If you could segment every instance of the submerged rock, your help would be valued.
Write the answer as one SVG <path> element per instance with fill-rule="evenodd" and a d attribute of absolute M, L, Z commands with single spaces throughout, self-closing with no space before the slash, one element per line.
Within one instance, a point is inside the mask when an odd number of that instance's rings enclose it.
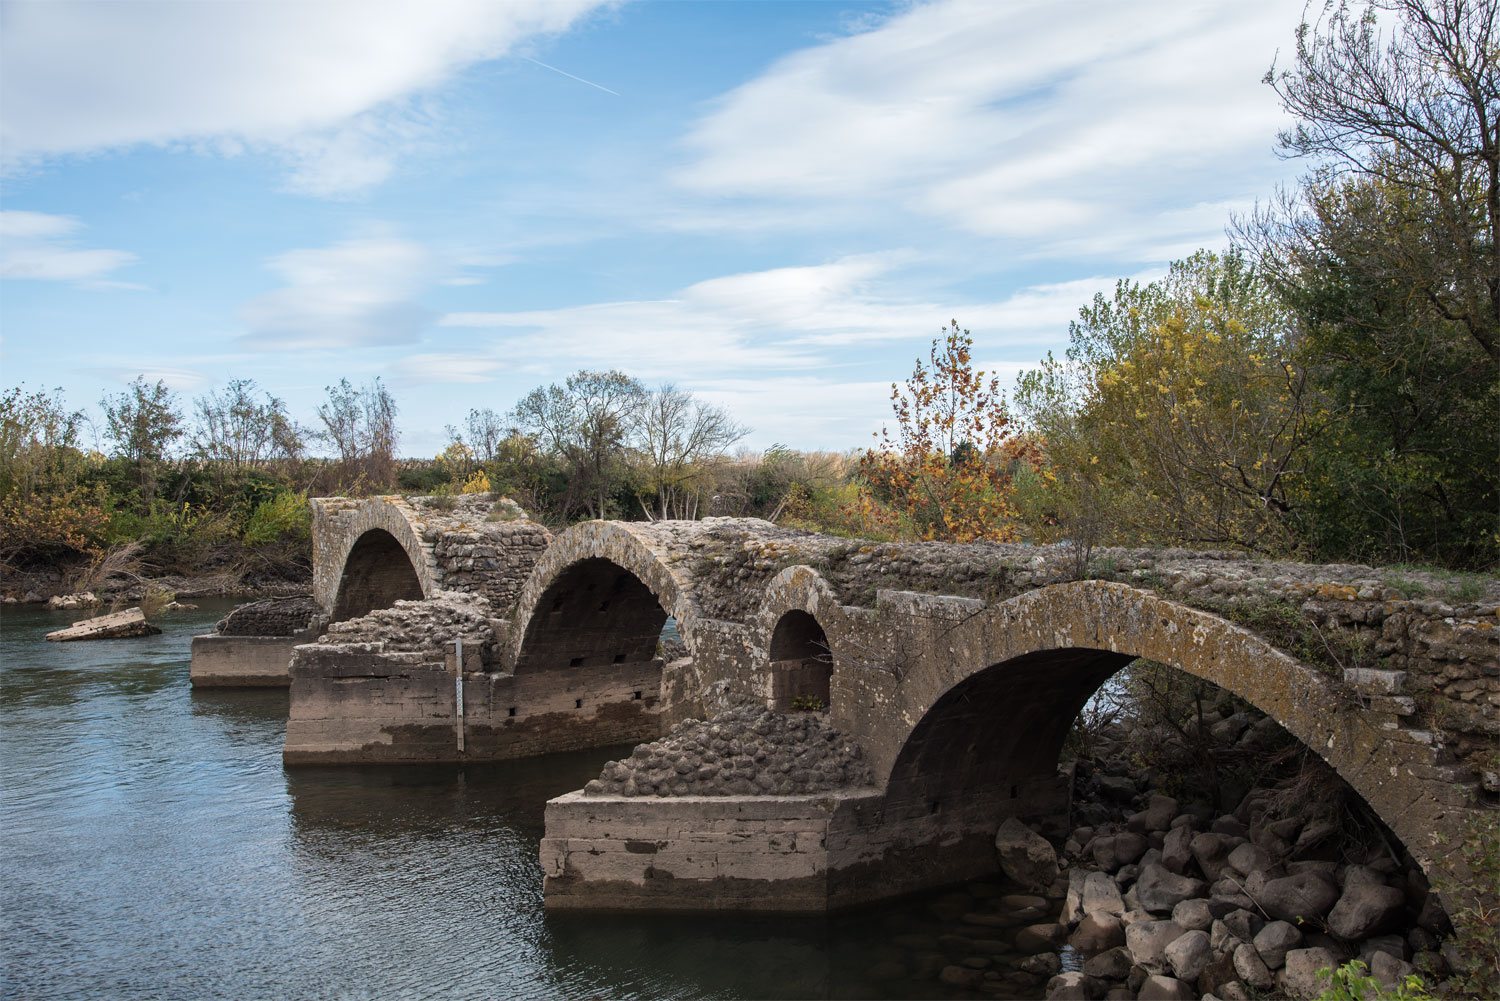
<path fill-rule="evenodd" d="M 119 612 L 111 613 L 76 622 L 71 627 L 47 633 L 46 640 L 58 642 L 147 636 L 161 634 L 161 629 L 147 622 L 142 611 L 138 606 Z"/>

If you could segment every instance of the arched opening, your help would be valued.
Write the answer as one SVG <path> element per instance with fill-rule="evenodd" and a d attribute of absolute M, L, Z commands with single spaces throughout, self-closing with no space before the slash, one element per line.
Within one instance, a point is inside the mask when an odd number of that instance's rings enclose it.
<path fill-rule="evenodd" d="M 781 617 L 773 632 L 769 649 L 771 686 L 770 708 L 783 712 L 795 709 L 827 709 L 830 705 L 830 690 L 832 670 L 832 657 L 825 632 L 812 615 L 800 610 L 790 610 Z"/>
<path fill-rule="evenodd" d="M 1165 920 L 1183 900 L 1245 914 L 1250 936 L 1274 920 L 1296 926 L 1338 961 L 1385 952 L 1388 967 L 1435 960 L 1436 942 L 1450 927 L 1417 862 L 1369 801 L 1315 752 L 1244 696 L 1175 667 L 1103 650 L 1072 648 L 1026 654 L 970 675 L 938 698 L 913 729 L 893 764 L 883 808 L 881 838 L 897 845 L 880 876 L 900 893 L 992 877 L 999 867 L 994 838 L 1002 823 L 1013 816 L 1051 840 L 1063 868 L 1102 872 L 1122 896 L 1119 911 L 1144 909 Z M 1082 913 L 1063 914 L 1073 946 L 1088 955 L 1111 948 L 1104 917 L 1083 928 Z M 1115 713 L 1096 712 L 1090 701 L 1101 690 L 1115 695 Z M 1160 887 L 1176 879 L 1171 897 Z"/>
<path fill-rule="evenodd" d="M 565 569 L 544 591 L 533 610 L 517 660 L 516 674 L 562 669 L 639 663 L 654 660 L 667 615 L 654 593 L 631 572 L 604 558 L 588 558 Z"/>
<path fill-rule="evenodd" d="M 382 529 L 371 529 L 360 536 L 351 548 L 345 561 L 332 614 L 332 621 L 343 621 L 361 616 L 378 609 L 390 607 L 398 600 L 421 600 L 424 596 L 419 578 L 405 549 L 395 537 Z"/>

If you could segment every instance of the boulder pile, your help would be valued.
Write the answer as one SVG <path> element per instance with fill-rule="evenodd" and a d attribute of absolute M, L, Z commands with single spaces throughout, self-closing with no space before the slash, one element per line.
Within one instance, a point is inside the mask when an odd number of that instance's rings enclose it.
<path fill-rule="evenodd" d="M 658 796 L 803 795 L 872 784 L 873 777 L 858 745 L 833 728 L 819 712 L 780 713 L 751 706 L 732 709 L 707 720 L 686 720 L 673 727 L 666 738 L 636 747 L 630 758 L 606 763 L 599 777 L 585 785 L 585 795 Z"/>

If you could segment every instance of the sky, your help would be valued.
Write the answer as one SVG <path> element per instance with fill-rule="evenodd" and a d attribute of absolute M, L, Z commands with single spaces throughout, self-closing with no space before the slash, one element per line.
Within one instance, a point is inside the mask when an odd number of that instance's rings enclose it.
<path fill-rule="evenodd" d="M 1292 51 L 1303 2 L 1166 2 L 732 2 L 200 0 L 1 1 L 0 17 L 0 385 L 62 390 L 70 406 L 91 408 L 141 374 L 191 399 L 248 377 L 310 424 L 329 384 L 382 379 L 399 404 L 402 454 L 433 456 L 474 407 L 507 412 L 524 393 L 581 369 L 619 369 L 652 386 L 668 381 L 724 407 L 750 429 L 745 446 L 842 450 L 865 445 L 890 415 L 890 393 L 951 319 L 973 333 L 976 362 L 1007 385 L 1049 352 L 1062 353 L 1078 309 L 1122 279 L 1148 281 L 1197 248 L 1223 249 L 1226 225 L 1305 169 L 1276 155 L 1276 131 L 1291 124 L 1263 75 Z"/>

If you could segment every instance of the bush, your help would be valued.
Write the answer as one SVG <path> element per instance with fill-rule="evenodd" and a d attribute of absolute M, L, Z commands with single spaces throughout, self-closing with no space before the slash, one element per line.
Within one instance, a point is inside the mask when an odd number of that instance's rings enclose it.
<path fill-rule="evenodd" d="M 256 506 L 246 524 L 241 537 L 246 546 L 257 546 L 286 541 L 301 541 L 310 538 L 311 513 L 306 494 L 285 491 Z"/>

